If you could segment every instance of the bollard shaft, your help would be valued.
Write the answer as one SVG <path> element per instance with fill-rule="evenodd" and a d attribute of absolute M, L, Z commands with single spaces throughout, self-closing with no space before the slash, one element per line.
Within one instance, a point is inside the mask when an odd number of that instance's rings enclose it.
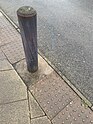
<path fill-rule="evenodd" d="M 19 8 L 17 12 L 19 24 L 21 33 L 22 40 L 24 48 L 25 56 L 26 56 L 27 68 L 29 72 L 34 72 L 38 70 L 38 60 L 37 45 L 37 16 L 36 12 L 33 8 L 28 6 L 24 6 L 24 7 Z"/>

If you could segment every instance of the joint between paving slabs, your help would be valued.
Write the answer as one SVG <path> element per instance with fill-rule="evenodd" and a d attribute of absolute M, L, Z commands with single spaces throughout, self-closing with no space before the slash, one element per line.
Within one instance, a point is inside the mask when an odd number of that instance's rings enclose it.
<path fill-rule="evenodd" d="M 0 70 L 0 72 L 13 70 L 14 69 L 13 65 L 11 63 L 8 58 L 2 50 L 3 49 L 0 49 L 3 54 L 4 54 L 5 58 L 2 60 L 7 60 L 9 63 L 13 68 L 13 69 Z"/>
<path fill-rule="evenodd" d="M 51 120 L 49 119 L 47 115 L 44 115 L 42 116 L 31 118 L 31 120 L 38 119 L 38 118 L 47 117 L 47 119 L 51 122 L 49 123 L 53 124 Z"/>
<path fill-rule="evenodd" d="M 45 117 L 45 116 L 50 120 L 42 108 L 39 104 L 38 102 L 33 95 L 29 90 L 30 89 L 27 89 L 27 93 L 28 101 L 29 113 L 30 118 L 30 122 L 31 124 L 31 120 L 39 118 Z M 32 119 L 31 115 L 30 103 L 29 105 L 30 102 L 29 99 L 30 101 L 29 96 L 29 92 L 31 94 L 38 104 L 40 108 L 41 108 L 45 115 L 40 116 L 36 117 L 33 117 Z M 52 122 L 50 123 L 52 124 Z"/>
<path fill-rule="evenodd" d="M 35 100 L 38 104 L 40 108 L 41 108 L 45 115 L 43 116 L 47 116 L 41 105 L 39 104 L 37 100 L 29 89 L 28 87 L 28 90 Z"/>
<path fill-rule="evenodd" d="M 12 65 L 15 71 L 20 78 L 27 88 L 28 90 L 28 87 L 25 82 L 24 82 L 22 78 L 15 68 L 15 65 L 13 63 Z M 21 61 L 20 59 L 19 63 Z M 24 59 L 23 58 L 23 60 L 24 60 Z"/>
<path fill-rule="evenodd" d="M 22 62 L 20 61 L 25 60 L 25 58 L 23 58 L 18 61 L 14 63 L 11 63 L 14 68 L 15 68 L 15 67 L 17 63 Z M 15 70 L 16 70 L 17 69 L 15 69 Z"/>
<path fill-rule="evenodd" d="M 28 87 L 27 90 L 27 94 L 28 104 L 29 116 L 30 120 L 30 124 L 31 124 L 31 114 L 30 105 L 29 96 Z"/>
<path fill-rule="evenodd" d="M 51 120 L 50 118 L 51 121 L 62 111 L 70 104 L 70 102 L 72 102 L 75 98 L 72 100 L 65 106 L 55 115 Z"/>
<path fill-rule="evenodd" d="M 0 103 L 0 105 L 4 105 L 8 104 L 15 103 L 23 101 L 26 101 L 28 99 L 20 99 L 20 100 L 8 102 L 4 103 Z"/>
<path fill-rule="evenodd" d="M 4 59 L 7 59 L 8 62 L 12 65 L 12 64 L 9 60 L 5 53 L 4 53 L 2 49 L 0 49 L 3 53 L 6 58 Z M 11 42 L 10 41 L 10 43 L 11 43 Z M 8 44 L 9 44 L 9 43 L 8 42 Z"/>
<path fill-rule="evenodd" d="M 40 116 L 31 118 L 31 120 L 38 119 L 38 118 L 47 117 L 48 119 L 47 115 L 44 115 Z"/>
<path fill-rule="evenodd" d="M 12 69 L 8 69 L 4 70 L 0 70 L 0 72 L 4 72 L 14 70 Z"/>

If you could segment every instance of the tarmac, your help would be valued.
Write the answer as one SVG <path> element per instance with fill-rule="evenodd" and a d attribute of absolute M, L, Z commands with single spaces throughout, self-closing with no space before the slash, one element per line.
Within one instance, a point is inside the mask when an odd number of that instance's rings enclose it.
<path fill-rule="evenodd" d="M 93 112 L 92 108 L 93 108 L 91 104 L 88 104 L 87 100 L 81 99 L 82 98 L 73 91 L 70 87 L 67 82 L 62 79 L 52 67 L 38 54 L 38 57 L 39 67 L 38 71 L 34 73 L 30 73 L 27 71 L 24 51 L 22 43 L 20 34 L 17 27 L 15 29 L 14 27 L 4 16 L 0 11 L 0 124 L 93 124 Z"/>

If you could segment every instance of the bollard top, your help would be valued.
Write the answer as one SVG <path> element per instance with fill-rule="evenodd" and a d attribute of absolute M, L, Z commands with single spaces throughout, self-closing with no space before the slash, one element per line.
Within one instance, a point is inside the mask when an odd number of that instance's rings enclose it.
<path fill-rule="evenodd" d="M 32 8 L 33 7 L 27 6 L 22 6 L 24 7 L 20 7 L 17 11 L 17 15 L 19 16 L 26 17 L 31 17 L 37 14 L 36 12 L 37 11 Z"/>

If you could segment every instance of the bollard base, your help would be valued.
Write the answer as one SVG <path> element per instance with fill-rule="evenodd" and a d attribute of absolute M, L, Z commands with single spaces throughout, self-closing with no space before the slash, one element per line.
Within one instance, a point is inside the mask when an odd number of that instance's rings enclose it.
<path fill-rule="evenodd" d="M 26 59 L 22 60 L 15 65 L 15 69 L 16 69 L 18 73 L 21 77 L 27 86 L 27 87 L 31 86 L 36 83 L 38 82 L 36 81 L 42 80 L 44 77 L 49 75 L 54 71 L 49 65 L 42 57 L 38 55 L 38 69 L 35 73 L 31 73 L 29 71 L 31 71 L 31 70 L 28 71 L 27 68 L 27 66 Z"/>
<path fill-rule="evenodd" d="M 31 73 L 35 73 L 38 69 L 38 67 L 33 67 L 33 69 L 29 67 L 27 67 L 27 70 Z"/>

